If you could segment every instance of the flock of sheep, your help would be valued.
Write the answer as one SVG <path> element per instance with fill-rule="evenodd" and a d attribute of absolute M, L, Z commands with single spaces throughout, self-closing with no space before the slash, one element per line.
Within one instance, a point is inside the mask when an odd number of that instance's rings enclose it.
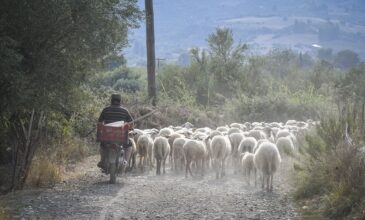
<path fill-rule="evenodd" d="M 172 126 L 160 129 L 149 129 L 143 130 L 135 129 L 130 132 L 130 139 L 132 142 L 134 150 L 131 161 L 133 161 L 131 167 L 136 167 L 136 157 L 139 157 L 138 167 L 143 171 L 147 167 L 153 169 L 156 164 L 156 174 L 161 175 L 161 165 L 164 174 L 166 171 L 166 161 L 168 160 L 174 172 L 182 172 L 185 168 L 185 177 L 192 176 L 199 173 L 203 176 L 207 169 L 214 169 L 217 179 L 223 177 L 226 171 L 226 165 L 231 164 L 235 174 L 241 173 L 246 177 L 248 185 L 253 174 L 256 186 L 256 171 L 258 171 L 262 180 L 262 187 L 272 192 L 273 186 L 273 175 L 277 171 L 282 159 L 295 154 L 298 146 L 298 140 L 303 138 L 306 133 L 319 122 L 309 120 L 305 122 L 301 121 L 289 120 L 285 124 L 276 122 L 268 123 L 263 122 L 245 123 L 234 123 L 212 129 L 207 127 L 201 128 L 196 128 L 188 122 L 181 126 L 176 127 Z"/>

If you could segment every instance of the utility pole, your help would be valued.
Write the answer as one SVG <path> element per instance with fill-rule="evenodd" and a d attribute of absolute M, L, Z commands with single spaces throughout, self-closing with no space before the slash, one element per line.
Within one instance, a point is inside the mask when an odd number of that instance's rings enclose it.
<path fill-rule="evenodd" d="M 157 97 L 156 94 L 155 70 L 155 49 L 154 28 L 154 21 L 153 4 L 153 0 L 145 0 L 146 25 L 146 34 L 147 56 L 147 71 L 148 77 L 147 75 L 148 83 L 148 95 L 150 100 L 152 100 L 152 105 L 155 106 Z"/>
<path fill-rule="evenodd" d="M 155 59 L 157 60 L 157 74 L 158 74 L 160 69 L 160 65 L 161 61 L 167 60 L 165 59 L 159 58 Z"/>

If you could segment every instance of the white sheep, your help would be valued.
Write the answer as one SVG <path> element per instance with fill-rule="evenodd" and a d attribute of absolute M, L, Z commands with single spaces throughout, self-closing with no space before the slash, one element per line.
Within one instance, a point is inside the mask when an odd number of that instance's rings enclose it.
<path fill-rule="evenodd" d="M 231 145 L 229 140 L 228 137 L 227 137 L 220 135 L 216 135 L 218 136 L 214 136 L 212 140 L 210 145 L 211 151 L 211 158 L 213 161 L 213 165 L 215 169 L 216 173 L 216 177 L 217 179 L 224 176 L 225 174 L 225 161 L 230 154 L 231 152 Z"/>
<path fill-rule="evenodd" d="M 290 131 L 286 129 L 281 129 L 283 130 L 279 130 L 276 135 L 276 139 L 281 138 L 279 137 L 283 137 L 290 136 L 291 135 Z"/>
<path fill-rule="evenodd" d="M 241 142 L 245 137 L 244 136 L 242 133 L 234 133 L 230 135 L 229 136 L 229 141 L 230 139 L 232 149 L 231 150 L 232 159 L 234 171 L 234 175 L 235 174 L 237 173 L 237 169 L 239 164 L 239 156 L 238 149 Z"/>
<path fill-rule="evenodd" d="M 257 141 L 261 139 L 266 139 L 266 134 L 261 130 L 250 130 L 247 136 L 250 137 L 254 137 Z"/>
<path fill-rule="evenodd" d="M 247 181 L 248 185 L 250 185 L 251 172 L 252 174 L 253 172 L 255 185 L 256 187 L 256 169 L 254 163 L 254 154 L 252 153 L 246 152 L 242 154 L 241 155 L 241 167 L 243 174 Z"/>
<path fill-rule="evenodd" d="M 147 156 L 148 154 L 147 159 L 148 157 L 147 162 L 149 166 L 151 170 L 152 169 L 154 168 L 154 161 L 153 150 L 153 146 L 154 144 L 150 145 L 148 145 L 147 152 Z M 151 142 L 154 143 L 154 142 L 155 141 Z"/>
<path fill-rule="evenodd" d="M 221 127 L 217 127 L 216 130 L 222 133 L 224 133 L 228 132 L 228 129 L 230 129 L 226 126 L 219 126 Z"/>
<path fill-rule="evenodd" d="M 126 172 L 124 171 L 129 171 L 133 170 L 136 166 L 135 163 L 136 165 L 136 157 L 137 151 L 136 144 L 133 138 L 130 137 L 129 139 L 130 145 L 131 143 L 130 149 L 131 147 L 131 151 L 129 159 L 128 164 L 128 169 L 126 169 L 127 167 L 124 167 L 123 171 Z"/>
<path fill-rule="evenodd" d="M 231 128 L 235 128 L 242 129 L 243 127 L 243 125 L 238 123 L 231 123 L 230 126 Z"/>
<path fill-rule="evenodd" d="M 188 175 L 188 171 L 192 177 L 193 175 L 190 166 L 192 162 L 195 162 L 196 164 L 201 166 L 201 173 L 202 177 L 204 174 L 204 170 L 205 160 L 208 154 L 205 143 L 203 141 L 195 140 L 187 140 L 183 146 L 185 159 L 186 163 L 185 176 L 187 179 Z"/>
<path fill-rule="evenodd" d="M 177 172 L 179 170 L 179 166 L 181 170 L 185 162 L 184 155 L 184 151 L 183 147 L 185 143 L 188 140 L 185 138 L 176 138 L 173 143 L 172 148 L 173 153 L 174 169 Z"/>
<path fill-rule="evenodd" d="M 137 150 L 139 157 L 139 165 L 138 165 L 141 169 L 142 173 L 144 170 L 144 168 L 148 160 L 152 159 L 148 157 L 148 151 L 149 147 L 151 150 L 153 146 L 153 141 L 149 134 L 144 134 L 140 136 L 137 141 Z"/>
<path fill-rule="evenodd" d="M 261 140 L 257 141 L 257 145 L 253 148 L 253 153 L 255 153 L 260 145 L 264 142 L 268 142 L 268 141 L 267 139 L 259 139 Z M 272 143 L 274 142 L 269 141 Z"/>
<path fill-rule="evenodd" d="M 161 168 L 161 164 L 162 162 L 163 169 L 163 173 L 166 173 L 165 168 L 165 163 L 170 151 L 170 146 L 168 142 L 168 139 L 164 137 L 157 137 L 154 141 L 153 149 L 153 153 L 157 163 L 156 168 L 156 174 L 159 175 L 161 174 L 160 170 Z"/>
<path fill-rule="evenodd" d="M 279 151 L 281 156 L 283 157 L 285 155 L 293 156 L 294 154 L 294 145 L 290 136 L 285 136 L 287 137 L 281 137 L 277 139 L 276 144 L 277 147 Z"/>
<path fill-rule="evenodd" d="M 238 149 L 238 154 L 240 155 L 242 153 L 247 152 L 252 153 L 254 149 L 257 145 L 258 142 L 257 141 L 254 137 L 246 137 L 248 138 L 244 138 L 240 143 Z"/>
<path fill-rule="evenodd" d="M 276 140 L 277 140 L 281 137 L 285 137 L 289 136 L 291 138 L 294 145 L 297 145 L 297 139 L 293 133 L 286 129 L 285 129 L 278 131 L 278 132 L 276 136 Z"/>
<path fill-rule="evenodd" d="M 194 131 L 196 132 L 208 133 L 212 130 L 208 127 L 205 127 L 203 128 L 199 128 Z"/>
<path fill-rule="evenodd" d="M 258 148 L 255 154 L 254 155 L 254 162 L 256 169 L 260 171 L 262 175 L 262 188 L 264 188 L 266 182 L 266 186 L 267 190 L 272 191 L 273 189 L 273 178 L 274 174 L 278 169 L 281 162 L 281 159 L 280 154 L 275 144 L 268 142 L 263 142 Z"/>
<path fill-rule="evenodd" d="M 168 137 L 168 141 L 171 148 L 173 144 L 173 143 L 175 139 L 179 138 L 184 137 L 184 135 L 177 133 L 173 133 Z M 173 165 L 173 159 L 172 155 L 173 153 L 173 149 L 172 147 L 170 151 L 169 156 L 170 160 L 169 160 L 171 165 Z M 173 167 L 172 168 L 173 170 Z"/>
<path fill-rule="evenodd" d="M 183 127 L 189 129 L 193 128 L 194 126 L 192 123 L 188 122 L 187 122 L 180 127 Z"/>
<path fill-rule="evenodd" d="M 216 130 L 212 130 L 209 135 L 211 139 L 212 137 L 213 139 L 213 137 L 218 135 L 222 135 L 222 132 Z"/>
<path fill-rule="evenodd" d="M 297 121 L 295 120 L 288 120 L 285 125 L 289 125 L 290 126 L 298 124 L 297 123 Z"/>
<path fill-rule="evenodd" d="M 139 129 L 133 129 L 133 130 L 129 132 L 129 135 L 131 138 L 132 136 L 136 144 L 137 142 L 139 137 L 144 134 L 144 131 L 143 131 Z"/>
<path fill-rule="evenodd" d="M 170 135 L 174 133 L 173 129 L 169 127 L 165 127 L 167 128 L 162 128 L 159 132 L 159 136 L 166 137 L 166 138 L 170 136 Z"/>
<path fill-rule="evenodd" d="M 235 133 L 241 133 L 242 131 L 238 128 L 234 128 L 236 127 L 232 128 L 229 128 L 228 132 L 226 133 L 229 135 Z"/>

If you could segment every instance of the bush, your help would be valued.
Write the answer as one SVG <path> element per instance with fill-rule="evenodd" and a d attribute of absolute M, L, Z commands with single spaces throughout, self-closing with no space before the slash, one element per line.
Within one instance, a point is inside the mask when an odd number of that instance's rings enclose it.
<path fill-rule="evenodd" d="M 323 111 L 329 111 L 333 105 L 332 106 L 329 100 L 318 95 L 315 95 L 308 97 L 308 91 L 301 91 L 297 93 L 283 92 L 271 93 L 266 96 L 259 96 L 249 97 L 242 95 L 238 98 L 230 99 L 224 107 L 226 117 L 231 121 L 285 121 L 289 119 L 305 120 L 310 119 L 319 119 Z"/>
<path fill-rule="evenodd" d="M 29 187 L 42 187 L 46 186 L 53 185 L 61 181 L 62 177 L 62 170 L 58 164 L 57 164 L 49 158 L 47 157 L 39 157 L 41 158 L 34 159 L 31 166 L 26 182 L 26 186 Z"/>
<path fill-rule="evenodd" d="M 294 178 L 295 179 L 296 189 L 294 195 L 297 200 L 304 202 L 311 208 L 303 211 L 302 215 L 308 217 L 308 216 L 329 219 L 365 219 L 365 208 L 364 204 L 365 198 L 365 153 L 360 150 L 363 143 L 361 139 L 355 140 L 354 145 L 349 145 L 345 143 L 344 138 L 345 124 L 346 120 L 338 120 L 328 119 L 321 121 L 321 125 L 317 128 L 317 132 L 306 137 L 306 144 L 303 148 L 299 164 L 295 166 L 297 171 Z M 353 130 L 354 137 L 357 130 Z M 348 122 L 350 125 L 354 123 Z"/>
<path fill-rule="evenodd" d="M 29 173 L 26 180 L 26 186 L 31 188 L 36 187 L 46 187 L 51 186 L 61 181 L 66 167 L 79 161 L 83 159 L 92 154 L 95 154 L 98 149 L 98 146 L 82 141 L 78 138 L 74 137 L 68 137 L 63 141 L 59 143 L 52 143 L 48 145 L 42 146 L 36 151 L 35 156 L 32 162 Z"/>
<path fill-rule="evenodd" d="M 0 207 L 0 219 L 5 220 L 11 219 L 11 213 L 10 209 L 2 207 Z"/>

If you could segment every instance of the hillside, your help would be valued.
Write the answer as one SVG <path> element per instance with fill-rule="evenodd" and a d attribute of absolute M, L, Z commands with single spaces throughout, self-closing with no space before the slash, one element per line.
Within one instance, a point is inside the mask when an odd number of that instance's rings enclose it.
<path fill-rule="evenodd" d="M 223 26 L 232 28 L 236 42 L 245 42 L 249 44 L 252 52 L 262 54 L 274 48 L 291 48 L 297 51 L 308 52 L 313 55 L 317 54 L 318 47 L 313 47 L 313 43 L 324 48 L 332 48 L 334 52 L 345 49 L 353 50 L 361 56 L 365 58 L 365 2 L 360 0 L 331 1 L 327 0 L 308 0 L 304 1 L 284 0 L 255 1 L 243 0 L 232 0 L 226 1 L 210 0 L 192 1 L 194 0 L 180 1 L 154 0 L 156 51 L 156 57 L 165 59 L 169 61 L 180 60 L 190 47 L 206 47 L 206 37 L 218 27 Z M 130 35 L 130 47 L 124 52 L 130 65 L 145 64 L 145 27 L 141 26 Z M 139 6 L 144 9 L 144 1 L 139 0 Z"/>

